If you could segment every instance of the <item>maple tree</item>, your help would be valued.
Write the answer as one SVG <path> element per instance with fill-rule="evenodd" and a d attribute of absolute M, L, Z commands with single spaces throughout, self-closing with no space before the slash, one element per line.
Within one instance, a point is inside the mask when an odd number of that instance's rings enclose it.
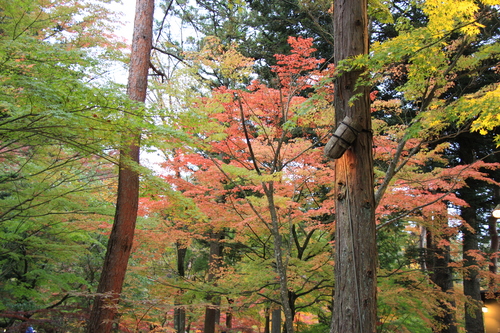
<path fill-rule="evenodd" d="M 254 81 L 248 91 L 223 88 L 215 89 L 213 96 L 197 104 L 197 112 L 209 117 L 206 129 L 200 128 L 192 131 L 204 140 L 200 151 L 177 150 L 166 166 L 172 175 L 164 177 L 186 196 L 191 197 L 204 215 L 204 228 L 213 232 L 225 232 L 223 243 L 225 249 L 249 243 L 265 248 L 244 251 L 258 267 L 272 259 L 271 274 L 278 279 L 260 283 L 275 285 L 276 290 L 266 297 L 284 307 L 287 318 L 287 329 L 293 330 L 292 322 L 297 308 L 297 298 L 308 298 L 311 293 L 323 299 L 318 291 L 328 287 L 328 274 L 322 278 L 302 280 L 299 271 L 292 273 L 288 270 L 306 270 L 316 265 L 325 266 L 329 260 L 329 252 L 316 254 L 311 248 L 328 248 L 331 207 L 327 204 L 331 174 L 322 166 L 326 162 L 318 151 L 311 149 L 327 134 L 324 126 L 328 121 L 321 115 L 327 104 L 318 102 L 309 106 L 301 105 L 307 100 L 299 95 L 320 79 L 320 74 L 316 69 L 322 61 L 309 57 L 312 51 L 310 39 L 289 39 L 293 52 L 288 56 L 277 55 L 278 65 L 274 69 L 281 80 L 281 89 L 273 89 Z M 232 274 L 238 275 L 236 268 L 223 267 L 223 277 L 218 278 L 217 287 L 233 283 Z M 324 177 L 323 183 L 316 184 L 312 179 L 316 177 Z M 323 198 L 313 198 L 318 193 L 322 193 Z"/>
<path fill-rule="evenodd" d="M 98 226 L 106 222 L 112 209 L 108 188 L 113 187 L 113 155 L 105 152 L 117 142 L 119 121 L 110 121 L 118 118 L 118 104 L 126 105 L 127 101 L 121 97 L 117 86 L 109 83 L 102 77 L 102 65 L 118 59 L 122 45 L 112 40 L 113 17 L 101 2 L 25 1 L 2 1 L 0 5 L 2 9 L 0 45 L 2 95 L 0 112 L 1 208 L 0 229 L 1 239 L 0 325 L 8 331 L 23 331 L 32 324 L 49 331 L 55 328 L 75 330 L 88 308 L 87 299 L 78 294 L 92 289 L 104 240 Z M 102 78 L 99 84 L 94 83 L 95 78 Z"/>
<path fill-rule="evenodd" d="M 93 257 L 101 254 L 104 241 L 93 229 L 108 219 L 107 215 L 111 214 L 112 208 L 106 194 L 113 175 L 109 165 L 67 150 L 66 147 L 54 145 L 48 147 L 31 147 L 17 150 L 17 154 L 2 154 L 2 163 L 12 173 L 4 178 L 1 185 L 2 201 L 1 227 L 0 231 L 2 248 L 1 257 L 2 281 L 0 288 L 2 299 L 0 306 L 1 325 L 12 331 L 25 329 L 29 325 L 35 325 L 48 330 L 60 324 L 48 319 L 57 314 L 68 322 L 64 325 L 69 329 L 76 324 L 75 319 L 83 314 L 87 306 L 85 299 L 75 296 L 72 292 L 89 290 L 95 283 L 93 276 L 98 269 Z"/>

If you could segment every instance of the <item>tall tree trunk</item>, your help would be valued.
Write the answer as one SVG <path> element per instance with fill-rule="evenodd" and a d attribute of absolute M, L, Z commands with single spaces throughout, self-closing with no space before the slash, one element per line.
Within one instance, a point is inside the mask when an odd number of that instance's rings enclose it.
<path fill-rule="evenodd" d="M 221 267 L 222 262 L 221 258 L 222 254 L 222 245 L 220 241 L 223 239 L 223 231 L 210 233 L 210 248 L 209 267 L 208 282 L 215 282 L 216 278 L 216 273 L 217 269 Z M 216 325 L 220 324 L 220 309 L 217 307 L 220 303 L 220 299 L 217 297 L 212 295 L 208 295 L 207 299 L 215 306 L 208 306 L 205 310 L 204 333 L 215 333 L 216 329 Z"/>
<path fill-rule="evenodd" d="M 175 302 L 174 315 L 174 329 L 179 333 L 184 333 L 186 324 L 186 313 L 185 308 L 181 306 L 176 298 Z M 185 276 L 185 260 L 187 249 L 184 244 L 177 242 L 176 246 L 177 248 L 177 270 L 178 274 L 181 278 Z M 179 295 L 182 295 L 183 290 L 178 290 Z"/>
<path fill-rule="evenodd" d="M 428 267 L 430 274 L 430 278 L 444 293 L 449 292 L 453 290 L 452 270 L 449 266 L 450 258 L 449 247 L 437 247 L 432 234 L 429 230 L 427 233 L 427 241 L 428 247 L 427 251 L 428 257 Z M 439 302 L 443 313 L 435 317 L 435 320 L 441 324 L 438 328 L 432 331 L 436 333 L 457 333 L 457 329 L 454 314 L 454 302 L 450 302 L 446 300 L 443 300 Z"/>
<path fill-rule="evenodd" d="M 464 265 L 467 269 L 464 274 L 463 283 L 464 293 L 472 302 L 467 301 L 465 305 L 465 324 L 466 332 L 471 333 L 484 333 L 484 326 L 481 302 L 479 271 L 478 263 L 474 256 L 470 251 L 479 251 L 478 239 L 479 225 L 477 219 L 475 209 L 469 206 L 470 207 L 462 207 L 461 217 L 475 230 L 472 231 L 467 228 L 463 228 L 463 253 Z"/>
<path fill-rule="evenodd" d="M 138 129 L 123 140 L 128 143 L 120 151 L 117 200 L 114 221 L 108 244 L 102 272 L 97 290 L 98 294 L 95 298 L 87 328 L 87 333 L 107 333 L 111 331 L 117 310 L 117 306 L 120 296 L 132 246 L 137 215 L 139 191 L 139 176 L 134 165 L 139 163 L 140 133 Z M 154 6 L 154 0 L 137 0 L 129 75 L 127 93 L 132 100 L 144 102 L 146 98 L 148 73 L 152 43 L 152 30 Z"/>
<path fill-rule="evenodd" d="M 489 233 L 491 241 L 490 246 L 490 253 L 492 254 L 491 261 L 489 268 L 490 273 L 495 274 L 497 273 L 497 258 L 494 254 L 499 251 L 499 236 L 497 228 L 498 220 L 498 219 L 492 216 L 489 219 Z"/>
<path fill-rule="evenodd" d="M 353 70 L 340 73 L 336 80 L 334 97 L 336 121 L 337 125 L 347 116 L 361 127 L 361 131 L 351 147 L 335 162 L 336 184 L 335 285 L 331 333 L 370 333 L 376 331 L 376 261 L 377 255 L 374 208 L 374 187 L 371 118 L 368 87 L 356 84 L 363 70 Z M 368 25 L 366 0 L 334 0 L 334 59 L 337 64 L 345 59 L 368 53 Z"/>
<path fill-rule="evenodd" d="M 498 288 L 497 283 L 495 283 L 494 275 L 498 274 L 497 273 L 497 259 L 496 254 L 499 250 L 499 244 L 498 223 L 498 219 L 490 215 L 489 222 L 489 233 L 491 242 L 490 245 L 491 263 L 489 267 L 489 270 L 492 275 L 489 282 L 489 287 L 492 291 L 496 292 Z M 493 208 L 500 202 L 500 189 L 496 187 L 494 194 L 494 203 Z"/>
<path fill-rule="evenodd" d="M 484 326 L 480 288 L 480 280 L 478 263 L 473 253 L 479 251 L 479 244 L 478 235 L 480 232 L 480 223 L 477 213 L 477 207 L 480 207 L 482 199 L 477 194 L 478 181 L 473 179 L 466 179 L 467 186 L 457 191 L 458 196 L 470 205 L 467 207 L 461 207 L 461 216 L 470 228 L 462 227 L 463 241 L 463 245 L 462 250 L 465 270 L 463 278 L 463 290 L 468 299 L 465 305 L 465 324 L 466 332 L 471 333 L 484 333 Z M 474 140 L 471 140 L 471 134 L 456 138 L 460 145 L 458 154 L 462 163 L 469 165 L 475 162 L 477 154 Z M 472 137 L 477 136 L 472 133 Z"/>

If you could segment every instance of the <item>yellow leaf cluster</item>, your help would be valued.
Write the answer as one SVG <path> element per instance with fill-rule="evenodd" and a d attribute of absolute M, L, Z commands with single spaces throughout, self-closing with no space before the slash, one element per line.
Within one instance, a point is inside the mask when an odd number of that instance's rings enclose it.
<path fill-rule="evenodd" d="M 204 67 L 220 72 L 226 79 L 237 82 L 241 82 L 252 73 L 253 60 L 242 55 L 237 49 L 238 45 L 234 43 L 225 46 L 218 37 L 210 36 L 205 38 L 203 47 L 201 51 L 193 54 L 188 54 L 188 57 L 192 57 Z"/>
<path fill-rule="evenodd" d="M 478 5 L 473 0 L 462 0 L 458 1 L 454 0 L 428 0 L 425 4 L 424 11 L 429 17 L 429 24 L 428 26 L 432 33 L 438 36 L 441 36 L 455 28 L 457 23 L 461 22 L 472 23 L 474 20 L 474 15 L 479 9 Z M 472 25 L 465 25 L 462 32 L 472 35 L 480 32 Z"/>
<path fill-rule="evenodd" d="M 429 17 L 429 28 L 436 37 L 439 37 L 457 28 L 463 33 L 470 36 L 473 36 L 478 34 L 483 26 L 475 21 L 476 15 L 480 8 L 477 2 L 472 0 L 427 0 L 424 7 L 424 11 Z M 500 4 L 500 1 L 496 0 L 483 0 L 482 3 L 491 6 Z"/>

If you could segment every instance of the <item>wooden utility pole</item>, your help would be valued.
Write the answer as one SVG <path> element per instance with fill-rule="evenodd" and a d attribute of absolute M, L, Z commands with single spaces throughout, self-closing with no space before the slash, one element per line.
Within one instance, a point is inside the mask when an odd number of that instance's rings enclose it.
<path fill-rule="evenodd" d="M 139 190 L 139 174 L 134 166 L 139 164 L 140 138 L 141 134 L 139 129 L 135 129 L 128 135 L 124 136 L 124 145 L 120 151 L 118 188 L 116 208 L 113 226 L 109 240 L 102 272 L 92 310 L 87 327 L 87 333 L 109 333 L 112 329 L 123 284 L 134 237 L 138 206 Z M 152 45 L 152 33 L 154 6 L 154 0 L 137 0 L 128 83 L 127 92 L 130 99 L 140 102 L 145 102 L 147 89 L 148 71 L 150 64 L 150 56 Z"/>
<path fill-rule="evenodd" d="M 363 70 L 342 71 L 336 80 L 334 101 L 337 126 L 341 124 L 343 119 L 352 119 L 357 137 L 350 148 L 335 162 L 336 186 L 335 280 L 335 289 L 331 333 L 371 333 L 376 331 L 376 267 L 377 254 L 376 241 L 373 164 L 371 118 L 369 95 L 369 88 L 358 83 Z M 349 58 L 368 53 L 368 33 L 367 0 L 334 0 L 334 57 L 336 65 Z"/>

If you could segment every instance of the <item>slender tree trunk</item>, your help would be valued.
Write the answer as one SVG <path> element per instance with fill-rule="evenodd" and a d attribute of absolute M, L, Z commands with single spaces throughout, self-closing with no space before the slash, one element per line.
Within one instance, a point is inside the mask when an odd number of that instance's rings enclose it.
<path fill-rule="evenodd" d="M 120 296 L 132 246 L 137 215 L 139 190 L 139 176 L 134 165 L 139 163 L 140 133 L 138 129 L 123 140 L 128 143 L 120 150 L 120 154 L 117 201 L 114 221 L 108 244 L 106 255 L 97 291 L 87 328 L 87 333 L 107 333 L 111 331 L 117 310 L 117 306 Z M 130 68 L 127 93 L 132 100 L 144 102 L 146 98 L 147 86 L 147 78 L 150 60 L 150 53 L 152 45 L 152 28 L 154 5 L 154 0 L 137 0 Z"/>
<path fill-rule="evenodd" d="M 361 127 L 361 131 L 351 147 L 335 162 L 336 184 L 336 223 L 335 246 L 335 290 L 331 333 L 371 333 L 376 331 L 376 260 L 377 256 L 374 207 L 374 188 L 371 119 L 368 87 L 356 84 L 363 70 L 355 70 L 342 73 L 336 79 L 334 100 L 337 126 L 347 115 Z M 334 0 L 334 59 L 337 64 L 345 59 L 368 53 L 368 24 L 366 0 Z"/>
<path fill-rule="evenodd" d="M 227 329 L 231 329 L 233 325 L 232 320 L 233 322 L 233 312 L 232 305 L 234 302 L 234 300 L 232 299 L 227 299 L 228 303 L 228 309 L 226 312 L 226 317 L 225 324 Z"/>
<path fill-rule="evenodd" d="M 186 312 L 184 307 L 180 306 L 179 302 L 176 298 L 175 302 L 174 315 L 174 329 L 179 333 L 184 333 L 186 324 Z M 187 249 L 184 245 L 179 243 L 176 244 L 177 250 L 177 268 L 178 274 L 181 278 L 185 276 L 185 260 Z M 183 294 L 183 290 L 179 290 L 178 292 L 181 296 Z"/>
<path fill-rule="evenodd" d="M 491 259 L 491 263 L 489 267 L 489 270 L 492 275 L 489 282 L 489 287 L 492 291 L 496 292 L 498 288 L 497 284 L 495 282 L 494 275 L 498 274 L 497 273 L 497 259 L 496 254 L 499 250 L 499 244 L 498 223 L 498 219 L 490 215 L 489 222 L 489 233 L 491 241 L 490 248 L 490 254 L 492 255 Z M 500 201 L 500 189 L 496 188 L 494 194 L 494 208 Z"/>
<path fill-rule="evenodd" d="M 295 303 L 297 299 L 297 294 L 293 291 L 288 290 L 289 305 L 291 313 L 291 317 L 294 318 L 296 314 Z"/>
<path fill-rule="evenodd" d="M 428 259 L 427 250 L 427 228 L 424 226 L 420 226 L 420 231 L 419 248 L 420 268 L 422 272 L 426 273 L 427 271 L 427 257 Z"/>
<path fill-rule="evenodd" d="M 221 258 L 222 254 L 222 250 L 221 239 L 223 239 L 223 231 L 210 233 L 210 248 L 209 267 L 208 282 L 215 282 L 216 278 L 216 270 L 221 267 L 222 262 Z M 212 295 L 208 295 L 207 299 L 215 306 L 208 306 L 205 310 L 204 333 L 215 333 L 216 329 L 216 325 L 220 324 L 220 309 L 217 307 L 220 303 L 220 299 Z"/>
<path fill-rule="evenodd" d="M 489 233 L 491 241 L 490 248 L 490 253 L 493 255 L 491 259 L 491 264 L 489 268 L 490 273 L 496 274 L 497 272 L 497 258 L 494 254 L 498 252 L 499 250 L 499 236 L 497 228 L 498 220 L 498 219 L 492 216 L 489 219 Z"/>
<path fill-rule="evenodd" d="M 271 333 L 270 328 L 271 321 L 270 314 L 270 308 L 266 306 L 265 311 L 265 318 L 264 329 L 264 333 Z"/>
<path fill-rule="evenodd" d="M 278 274 L 281 305 L 282 305 L 285 318 L 285 327 L 287 333 L 294 333 L 293 322 L 293 314 L 290 305 L 289 292 L 288 288 L 287 267 L 283 260 L 282 237 L 279 226 L 279 220 L 274 201 L 274 182 L 267 182 L 269 183 L 263 184 L 264 192 L 267 198 L 271 220 L 271 230 L 273 237 L 273 243 L 274 257 L 276 265 L 276 270 Z"/>

